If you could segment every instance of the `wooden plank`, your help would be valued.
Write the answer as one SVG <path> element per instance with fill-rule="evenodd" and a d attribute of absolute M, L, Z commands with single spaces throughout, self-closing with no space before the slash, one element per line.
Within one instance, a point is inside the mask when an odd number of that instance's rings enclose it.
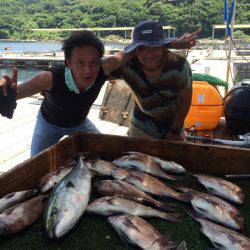
<path fill-rule="evenodd" d="M 69 137 L 63 140 L 57 144 L 45 150 L 39 154 L 32 158 L 16 166 L 9 171 L 0 175 L 0 187 L 1 185 L 0 193 L 0 197 L 4 196 L 5 194 L 19 190 L 31 189 L 36 187 L 40 178 L 47 173 L 56 169 L 57 167 L 62 165 L 66 160 L 75 156 L 75 154 L 79 152 L 79 140 L 76 140 L 74 136 L 73 137 Z"/>
<path fill-rule="evenodd" d="M 244 149 L 232 148 L 221 146 L 210 146 L 198 144 L 182 142 L 158 140 L 146 140 L 119 136 L 109 135 L 93 134 L 79 133 L 74 136 L 65 139 L 34 157 L 17 166 L 0 176 L 0 197 L 8 193 L 20 190 L 37 187 L 36 186 L 40 177 L 50 171 L 54 170 L 66 160 L 73 157 L 78 153 L 84 151 L 90 151 L 98 153 L 105 159 L 111 160 L 118 156 L 125 151 L 137 151 L 161 157 L 169 160 L 173 160 L 181 164 L 190 171 L 217 175 L 232 174 L 250 174 L 250 149 Z"/>
<path fill-rule="evenodd" d="M 161 140 L 146 140 L 126 137 L 106 135 L 88 135 L 80 137 L 82 150 L 90 150 L 99 153 L 108 159 L 112 159 L 125 151 L 130 151 L 137 150 L 141 152 L 158 156 L 168 160 L 174 160 L 181 164 L 190 171 L 222 175 L 227 173 L 238 174 L 246 174 L 250 173 L 250 149 L 243 149 L 228 147 L 211 145 L 211 146 L 186 142 L 173 142 Z"/>

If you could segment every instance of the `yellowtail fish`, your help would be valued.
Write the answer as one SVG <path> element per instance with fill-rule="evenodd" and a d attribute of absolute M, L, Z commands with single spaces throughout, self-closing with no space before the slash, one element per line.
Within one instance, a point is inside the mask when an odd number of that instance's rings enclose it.
<path fill-rule="evenodd" d="M 86 164 L 81 156 L 76 165 L 71 172 L 62 179 L 53 189 L 48 202 L 44 217 L 45 223 L 45 228 L 47 233 L 50 238 L 58 238 L 64 235 L 74 227 L 85 211 L 89 200 L 91 188 L 91 181 L 92 175 L 86 165 Z"/>

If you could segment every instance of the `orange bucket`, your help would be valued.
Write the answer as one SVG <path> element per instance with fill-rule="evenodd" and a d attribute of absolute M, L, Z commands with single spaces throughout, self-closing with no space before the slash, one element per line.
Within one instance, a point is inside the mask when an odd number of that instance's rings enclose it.
<path fill-rule="evenodd" d="M 204 81 L 193 81 L 193 90 L 192 101 L 189 112 L 185 120 L 184 126 L 188 129 L 188 128 L 193 127 L 197 130 L 209 129 L 213 129 L 219 124 L 222 113 L 223 108 L 222 107 L 222 98 L 219 92 L 215 87 Z"/>

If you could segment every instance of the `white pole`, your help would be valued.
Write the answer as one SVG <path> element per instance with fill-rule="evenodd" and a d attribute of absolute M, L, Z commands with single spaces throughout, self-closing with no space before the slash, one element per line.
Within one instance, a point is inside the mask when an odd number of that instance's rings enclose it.
<path fill-rule="evenodd" d="M 229 39 L 229 50 L 228 54 L 227 67 L 226 81 L 229 82 L 229 77 L 230 73 L 229 75 L 231 68 L 231 54 L 233 45 L 231 39 Z M 234 28 L 235 14 L 236 4 L 236 0 L 235 1 L 235 3 L 234 10 L 231 22 L 231 28 L 232 40 L 233 38 L 233 32 Z M 226 93 L 224 94 L 226 94 L 228 90 L 226 87 L 225 91 Z M 232 77 L 231 76 L 231 81 L 233 81 Z"/>

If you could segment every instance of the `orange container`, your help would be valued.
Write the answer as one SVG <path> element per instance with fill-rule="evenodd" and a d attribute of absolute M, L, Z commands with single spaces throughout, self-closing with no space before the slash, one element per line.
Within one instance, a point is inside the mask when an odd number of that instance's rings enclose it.
<path fill-rule="evenodd" d="M 193 90 L 192 103 L 188 114 L 185 120 L 184 126 L 187 128 L 193 127 L 197 130 L 210 129 L 214 129 L 219 123 L 222 112 L 222 98 L 219 92 L 215 87 L 204 81 L 193 81 Z"/>

